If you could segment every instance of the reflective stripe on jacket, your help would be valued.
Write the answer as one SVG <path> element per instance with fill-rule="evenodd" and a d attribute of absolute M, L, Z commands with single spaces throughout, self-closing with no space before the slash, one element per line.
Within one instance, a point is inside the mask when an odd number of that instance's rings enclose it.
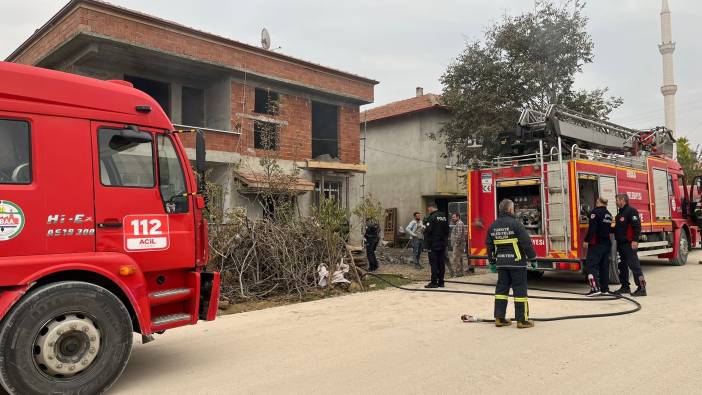
<path fill-rule="evenodd" d="M 495 220 L 488 230 L 486 241 L 488 253 L 488 258 L 491 264 L 495 264 L 499 267 L 526 267 L 526 259 L 532 259 L 536 257 L 530 237 L 523 225 L 512 215 L 507 213 L 503 213 Z"/>

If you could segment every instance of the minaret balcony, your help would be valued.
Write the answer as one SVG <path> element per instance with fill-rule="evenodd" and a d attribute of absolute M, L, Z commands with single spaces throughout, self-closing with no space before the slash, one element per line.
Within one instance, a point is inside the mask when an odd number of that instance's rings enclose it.
<path fill-rule="evenodd" d="M 666 43 L 663 43 L 658 45 L 660 53 L 664 55 L 667 54 L 671 54 L 674 52 L 675 48 L 675 42 L 670 42 Z"/>
<path fill-rule="evenodd" d="M 670 95 L 674 95 L 677 91 L 677 85 L 676 85 L 672 84 L 674 85 L 665 85 L 660 88 L 663 95 L 665 96 Z"/>

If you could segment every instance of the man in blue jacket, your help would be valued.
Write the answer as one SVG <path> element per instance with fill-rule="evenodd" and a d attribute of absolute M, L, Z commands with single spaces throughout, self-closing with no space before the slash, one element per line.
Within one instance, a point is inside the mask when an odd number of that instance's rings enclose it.
<path fill-rule="evenodd" d="M 587 253 L 586 262 L 591 291 L 585 296 L 596 296 L 609 293 L 609 269 L 611 250 L 612 246 L 610 236 L 612 232 L 612 215 L 607 209 L 607 200 L 601 197 L 596 200 L 596 206 L 590 214 L 590 218 L 588 231 L 584 239 L 584 248 L 587 248 Z"/>
<path fill-rule="evenodd" d="M 637 253 L 638 247 L 638 243 L 641 231 L 641 218 L 637 210 L 633 207 L 629 205 L 629 199 L 627 194 L 620 194 L 616 196 L 616 202 L 619 209 L 615 221 L 615 238 L 620 259 L 618 268 L 621 288 L 614 293 L 619 294 L 629 293 L 633 296 L 647 296 L 646 283 Z M 634 281 L 637 286 L 636 292 L 631 292 L 629 280 L 629 269 L 632 270 Z"/>

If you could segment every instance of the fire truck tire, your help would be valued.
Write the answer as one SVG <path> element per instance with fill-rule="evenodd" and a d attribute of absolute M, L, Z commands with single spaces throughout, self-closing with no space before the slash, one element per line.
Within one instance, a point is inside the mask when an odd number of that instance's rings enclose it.
<path fill-rule="evenodd" d="M 0 384 L 11 394 L 100 394 L 108 390 L 123 372 L 131 353 L 133 337 L 131 319 L 126 307 L 114 294 L 102 287 L 85 282 L 67 281 L 41 286 L 24 297 L 5 318 L 0 327 Z"/>
<path fill-rule="evenodd" d="M 686 264 L 689 251 L 689 241 L 687 235 L 683 229 L 679 230 L 680 234 L 677 252 L 676 256 L 672 259 L 670 261 L 673 265 L 677 266 L 681 266 Z"/>
<path fill-rule="evenodd" d="M 528 280 L 537 280 L 543 278 L 545 273 L 544 271 L 532 270 L 528 270 L 527 272 L 527 276 Z"/>

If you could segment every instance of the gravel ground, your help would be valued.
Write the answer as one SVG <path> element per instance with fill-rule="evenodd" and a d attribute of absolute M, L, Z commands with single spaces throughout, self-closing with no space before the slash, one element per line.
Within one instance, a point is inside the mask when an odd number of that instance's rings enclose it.
<path fill-rule="evenodd" d="M 632 315 L 596 319 L 538 323 L 534 329 L 496 328 L 489 324 L 464 324 L 458 318 L 463 312 L 490 318 L 493 300 L 489 297 L 418 292 L 414 293 L 391 289 L 352 295 L 222 317 L 216 321 L 170 331 L 146 345 L 136 345 L 129 365 L 112 394 L 328 394 L 418 394 L 433 393 L 452 394 L 509 392 L 543 394 L 635 393 L 640 394 L 698 393 L 702 382 L 702 351 L 699 285 L 702 281 L 701 251 L 694 251 L 685 267 L 646 263 L 644 267 L 649 283 L 649 296 L 641 299 L 642 311 Z M 560 315 L 618 311 L 630 307 L 620 301 L 576 302 L 532 300 L 530 310 L 533 316 L 547 317 Z M 585 292 L 587 288 L 579 276 L 549 275 L 531 285 Z M 487 283 L 495 282 L 495 274 L 481 274 L 473 278 Z M 486 289 L 448 283 L 448 289 Z"/>

